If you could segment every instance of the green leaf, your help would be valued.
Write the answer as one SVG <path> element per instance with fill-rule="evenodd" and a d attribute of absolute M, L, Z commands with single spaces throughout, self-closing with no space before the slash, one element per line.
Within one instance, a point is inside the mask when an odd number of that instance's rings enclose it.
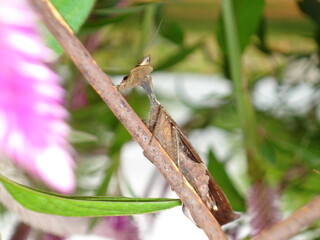
<path fill-rule="evenodd" d="M 51 0 L 52 3 L 59 12 L 70 27 L 75 33 L 79 31 L 80 28 L 85 21 L 92 9 L 95 2 L 94 0 L 84 0 L 80 1 L 76 0 Z M 47 37 L 48 46 L 53 49 L 53 50 L 59 54 L 63 52 L 62 48 L 52 35 L 48 32 Z"/>
<path fill-rule="evenodd" d="M 105 26 L 106 25 L 111 24 L 118 23 L 128 18 L 128 16 L 142 12 L 149 8 L 150 6 L 154 6 L 156 7 L 161 5 L 163 3 L 150 3 L 146 4 L 139 5 L 133 6 L 131 6 L 123 8 L 115 7 L 100 9 L 95 9 L 92 14 L 99 16 L 99 18 L 95 19 L 91 19 L 89 22 L 85 23 L 82 29 L 85 32 L 90 32 Z"/>
<path fill-rule="evenodd" d="M 78 217 L 116 216 L 149 213 L 167 209 L 181 205 L 181 201 L 176 199 L 156 198 L 155 199 L 149 198 L 136 198 L 114 197 L 79 196 L 67 196 L 41 191 L 15 183 L 0 175 L 0 180 L 12 197 L 23 206 L 34 211 L 43 213 L 63 216 Z"/>
<path fill-rule="evenodd" d="M 199 47 L 202 43 L 198 43 L 191 46 L 181 48 L 179 51 L 174 53 L 154 68 L 154 71 L 162 70 L 173 66 L 178 63 L 184 59 Z"/>
<path fill-rule="evenodd" d="M 71 143 L 75 143 L 92 142 L 97 142 L 97 140 L 98 140 L 96 136 L 86 132 L 74 130 L 73 129 L 70 133 L 69 140 Z"/>
<path fill-rule="evenodd" d="M 245 46 L 249 43 L 251 37 L 256 31 L 261 21 L 264 7 L 264 0 L 244 0 L 240 1 L 238 0 L 236 1 L 235 2 L 235 14 L 236 20 L 238 27 L 239 38 L 241 50 L 244 50 Z"/>
<path fill-rule="evenodd" d="M 111 24 L 118 23 L 124 20 L 127 16 L 125 15 L 119 15 L 119 16 L 103 18 L 95 19 L 97 20 L 92 20 L 89 22 L 85 23 L 82 29 L 82 31 L 86 32 L 87 33 L 97 30 L 100 28 L 104 27 L 106 25 Z"/>
<path fill-rule="evenodd" d="M 308 16 L 314 21 L 318 24 L 320 24 L 320 2 L 317 0 L 299 0 L 301 1 L 297 1 L 297 3 L 302 12 Z"/>
<path fill-rule="evenodd" d="M 208 169 L 216 181 L 228 198 L 228 199 L 234 210 L 239 211 L 245 211 L 245 202 L 243 198 L 234 186 L 231 179 L 229 177 L 225 170 L 224 164 L 218 161 L 216 157 L 212 151 L 209 151 L 208 156 L 209 161 L 208 165 Z"/>
<path fill-rule="evenodd" d="M 266 159 L 270 162 L 268 163 L 275 164 L 276 162 L 276 153 L 274 147 L 272 143 L 269 139 L 264 139 L 264 140 L 259 146 L 260 150 L 264 157 Z"/>
<path fill-rule="evenodd" d="M 319 163 L 320 156 L 319 153 L 315 153 L 312 151 L 307 147 L 303 146 L 299 143 L 291 142 L 286 140 L 282 140 L 279 138 L 273 137 L 272 140 L 275 146 L 281 149 L 282 150 L 287 151 L 295 155 L 299 154 L 305 161 L 312 165 L 317 166 Z"/>
<path fill-rule="evenodd" d="M 131 6 L 123 8 L 115 7 L 94 10 L 94 14 L 102 15 L 113 14 L 128 14 L 137 13 L 143 11 L 145 9 L 146 5 L 138 5 L 136 6 Z"/>
<path fill-rule="evenodd" d="M 318 192 L 320 192 L 320 187 L 319 183 L 320 179 L 320 175 L 316 174 L 317 173 L 310 172 L 306 178 L 301 184 L 301 187 L 304 189 L 309 191 L 313 193 Z"/>
<path fill-rule="evenodd" d="M 237 29 L 240 46 L 241 51 L 243 51 L 249 42 L 252 35 L 256 32 L 261 21 L 264 7 L 264 0 L 233 0 L 234 12 Z M 226 46 L 226 41 L 223 26 L 222 18 L 220 15 L 220 19 L 218 23 L 217 30 L 217 36 L 218 42 L 221 48 L 225 55 L 227 55 Z"/>
<path fill-rule="evenodd" d="M 174 22 L 163 22 L 161 25 L 160 31 L 159 32 L 163 37 L 176 44 L 180 46 L 182 46 L 184 42 L 184 32 L 180 25 Z"/>

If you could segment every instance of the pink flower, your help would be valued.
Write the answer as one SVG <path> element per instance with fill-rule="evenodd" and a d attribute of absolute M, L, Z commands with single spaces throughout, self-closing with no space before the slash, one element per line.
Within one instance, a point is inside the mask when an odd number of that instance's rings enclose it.
<path fill-rule="evenodd" d="M 42 239 L 40 240 L 63 240 L 66 238 L 62 237 L 55 235 L 47 233 L 45 233 L 42 235 Z"/>
<path fill-rule="evenodd" d="M 64 91 L 59 84 L 60 78 L 49 68 L 45 62 L 51 54 L 50 50 L 45 47 L 37 32 L 36 19 L 26 2 L 22 0 L 1 0 L 0 5 L 0 60 L 1 64 L 0 71 L 0 151 L 9 157 L 20 167 L 33 176 L 42 180 L 57 191 L 64 193 L 71 193 L 75 186 L 73 167 L 74 163 L 69 152 L 70 147 L 66 139 L 68 135 L 69 129 L 65 121 L 69 115 L 63 106 Z"/>
<path fill-rule="evenodd" d="M 119 240 L 138 240 L 140 239 L 137 227 L 129 216 L 114 216 L 110 217 L 102 218 L 105 223 L 107 229 L 108 229 L 105 234 L 105 236 L 112 238 L 110 239 Z"/>

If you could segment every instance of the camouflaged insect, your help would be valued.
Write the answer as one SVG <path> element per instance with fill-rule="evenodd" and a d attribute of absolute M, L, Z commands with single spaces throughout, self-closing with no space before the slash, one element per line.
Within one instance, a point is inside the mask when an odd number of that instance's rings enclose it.
<path fill-rule="evenodd" d="M 148 127 L 153 134 L 153 135 L 159 142 L 190 184 L 195 190 L 208 208 L 220 224 L 221 225 L 228 223 L 240 217 L 240 215 L 234 212 L 226 196 L 210 174 L 202 160 L 188 139 L 162 105 L 158 101 L 154 93 L 150 74 L 153 69 L 150 65 L 150 56 L 147 56 L 143 61 L 130 71 L 129 75 L 125 77 L 117 88 L 121 91 L 138 86 L 143 87 L 148 94 L 151 104 L 151 109 Z M 189 211 L 185 208 L 184 209 L 185 214 L 190 217 Z"/>

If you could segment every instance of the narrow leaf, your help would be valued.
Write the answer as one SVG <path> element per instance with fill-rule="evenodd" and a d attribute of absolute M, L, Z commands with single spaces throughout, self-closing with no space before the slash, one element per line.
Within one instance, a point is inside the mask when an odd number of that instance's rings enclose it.
<path fill-rule="evenodd" d="M 106 25 L 111 24 L 118 23 L 122 21 L 126 18 L 126 15 L 119 15 L 117 16 L 104 18 L 100 18 L 95 20 L 91 20 L 90 22 L 85 23 L 82 29 L 82 31 L 86 32 L 86 33 L 94 31 L 99 29 L 100 28 L 104 27 Z"/>
<path fill-rule="evenodd" d="M 259 146 L 261 152 L 266 160 L 272 164 L 275 164 L 277 159 L 276 157 L 276 153 L 272 142 L 268 139 L 264 139 L 264 140 Z"/>
<path fill-rule="evenodd" d="M 74 130 L 73 129 L 70 133 L 69 140 L 72 143 L 76 143 L 93 142 L 97 142 L 97 140 L 98 140 L 96 136 L 86 132 Z"/>
<path fill-rule="evenodd" d="M 113 14 L 128 14 L 137 13 L 143 11 L 146 7 L 148 5 L 138 5 L 136 6 L 131 6 L 123 8 L 115 7 L 94 10 L 94 14 L 100 15 Z"/>
<path fill-rule="evenodd" d="M 292 142 L 285 140 L 283 140 L 279 138 L 273 137 L 272 139 L 273 143 L 278 149 L 289 152 L 294 155 L 298 154 L 309 164 L 313 165 L 318 166 L 320 157 L 319 151 L 311 151 L 312 148 L 309 146 L 304 146 L 298 143 Z"/>
<path fill-rule="evenodd" d="M 159 33 L 165 38 L 174 43 L 181 46 L 184 44 L 184 32 L 181 26 L 178 24 L 174 22 L 163 22 L 161 26 L 160 31 Z"/>
<path fill-rule="evenodd" d="M 264 5 L 264 0 L 233 0 L 234 12 L 240 47 L 241 51 L 243 51 L 249 42 L 251 37 L 257 30 L 259 25 L 262 18 L 263 11 Z M 223 26 L 222 18 L 220 15 L 220 19 L 218 23 L 217 30 L 217 36 L 218 42 L 221 48 L 225 55 L 227 55 L 226 46 L 225 44 L 226 42 Z"/>
<path fill-rule="evenodd" d="M 314 21 L 318 24 L 320 24 L 320 2 L 317 0 L 301 0 L 296 2 L 301 11 L 308 16 Z"/>
<path fill-rule="evenodd" d="M 162 70 L 166 68 L 172 67 L 174 65 L 178 63 L 184 59 L 194 51 L 202 44 L 198 43 L 197 44 L 187 47 L 182 48 L 177 52 L 174 53 L 157 66 L 154 69 L 155 71 Z"/>
<path fill-rule="evenodd" d="M 41 191 L 15 183 L 0 175 L 0 180 L 12 197 L 23 206 L 34 211 L 43 213 L 63 216 L 78 217 L 114 216 L 131 215 L 136 214 L 149 213 L 167 209 L 177 206 L 181 204 L 180 200 L 174 199 L 158 198 L 154 199 L 150 198 L 136 198 L 114 197 L 76 196 L 67 196 Z"/>

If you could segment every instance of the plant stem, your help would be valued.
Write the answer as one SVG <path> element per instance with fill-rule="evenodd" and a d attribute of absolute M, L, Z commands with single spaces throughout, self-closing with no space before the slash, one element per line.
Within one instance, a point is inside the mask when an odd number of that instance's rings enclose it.
<path fill-rule="evenodd" d="M 232 0 L 222 0 L 222 12 L 225 34 L 226 35 L 228 59 L 231 73 L 231 77 L 234 83 L 234 88 L 237 106 L 238 115 L 243 132 L 243 136 L 249 169 L 248 170 L 252 180 L 261 179 L 264 174 L 264 171 L 259 164 L 262 159 L 262 157 L 258 147 L 257 126 L 254 112 L 250 98 L 250 93 L 248 87 L 248 82 L 242 72 L 241 52 L 238 37 L 238 31 L 235 23 L 234 12 L 232 4 Z"/>

